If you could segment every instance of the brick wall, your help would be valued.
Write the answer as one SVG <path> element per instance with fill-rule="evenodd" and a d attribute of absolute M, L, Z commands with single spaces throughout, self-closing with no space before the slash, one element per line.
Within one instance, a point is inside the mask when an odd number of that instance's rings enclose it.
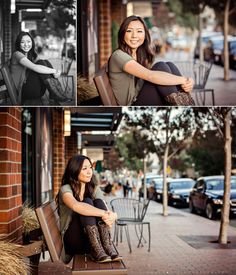
<path fill-rule="evenodd" d="M 106 62 L 107 64 L 108 59 L 110 56 L 112 51 L 111 40 L 111 9 L 110 0 L 100 0 L 99 3 L 99 10 L 98 14 L 99 18 L 99 39 L 100 59 L 100 67 L 102 67 Z"/>
<path fill-rule="evenodd" d="M 115 21 L 116 21 L 120 26 L 122 22 L 126 17 L 127 12 L 126 9 L 126 5 L 122 4 L 122 0 L 112 0 L 111 3 L 111 19 Z"/>
<path fill-rule="evenodd" d="M 64 132 L 63 125 L 63 109 L 61 108 L 59 109 L 54 109 L 53 112 L 53 169 L 54 189 L 54 196 L 57 195 L 59 189 L 61 185 L 61 181 L 62 177 L 65 167 L 65 142 L 64 135 L 63 130 Z"/>
<path fill-rule="evenodd" d="M 0 108 L 0 234 L 5 234 L 8 238 L 17 242 L 21 240 L 22 232 L 22 221 L 21 217 L 22 201 L 22 194 L 21 153 L 22 149 L 21 136 L 21 109 L 12 107 L 10 108 Z"/>
<path fill-rule="evenodd" d="M 65 137 L 65 144 L 66 142 L 65 149 L 65 154 L 66 164 L 71 156 L 72 158 L 72 156 L 77 154 L 77 135 L 75 131 L 74 130 L 71 134 L 71 136 Z"/>

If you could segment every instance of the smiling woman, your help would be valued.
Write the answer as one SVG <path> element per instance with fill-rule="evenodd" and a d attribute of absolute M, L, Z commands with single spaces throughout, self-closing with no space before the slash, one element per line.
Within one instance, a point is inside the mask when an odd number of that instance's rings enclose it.
<path fill-rule="evenodd" d="M 15 51 L 12 55 L 10 62 L 10 71 L 12 75 L 13 81 L 15 85 L 18 92 L 18 97 L 21 105 L 41 105 L 40 102 L 41 98 L 44 94 L 47 88 L 49 92 L 49 105 L 60 105 L 63 103 L 67 103 L 69 102 L 63 91 L 60 83 L 57 78 L 59 77 L 61 72 L 53 68 L 51 64 L 48 60 L 40 60 L 35 49 L 35 44 L 34 40 L 31 35 L 27 32 L 20 32 L 16 39 L 15 46 Z"/>
<path fill-rule="evenodd" d="M 132 15 L 126 18 L 121 25 L 118 34 L 118 49 L 114 51 L 109 60 L 109 77 L 114 94 L 118 105 L 138 105 L 142 106 L 149 105 L 194 105 L 194 101 L 191 97 L 190 93 L 193 87 L 193 79 L 181 76 L 181 75 L 177 67 L 172 62 L 158 62 L 153 65 L 154 57 L 150 46 L 151 42 L 150 35 L 144 21 L 141 17 Z"/>

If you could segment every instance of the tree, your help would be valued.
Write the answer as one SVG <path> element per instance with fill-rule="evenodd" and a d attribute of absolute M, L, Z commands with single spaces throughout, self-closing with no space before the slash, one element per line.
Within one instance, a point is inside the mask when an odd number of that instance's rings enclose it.
<path fill-rule="evenodd" d="M 229 80 L 229 62 L 228 45 L 229 23 L 229 18 L 231 14 L 235 14 L 236 6 L 236 0 L 225 0 L 221 1 L 215 0 L 192 0 L 194 1 L 183 0 L 182 2 L 184 9 L 184 11 L 190 11 L 194 13 L 199 15 L 199 37 L 201 37 L 201 18 L 200 14 L 203 12 L 206 5 L 214 9 L 216 14 L 218 13 L 222 13 L 222 9 L 224 12 L 224 22 L 223 26 L 224 34 L 224 80 Z M 200 46 L 200 54 L 201 54 L 200 58 L 201 62 L 203 60 L 202 56 L 201 45 Z M 201 38 L 199 41 L 201 42 Z"/>
<path fill-rule="evenodd" d="M 223 244 L 227 244 L 227 230 L 229 222 L 230 204 L 231 177 L 232 165 L 232 152 L 231 145 L 232 141 L 231 132 L 231 120 L 232 108 L 222 107 L 221 108 L 209 109 L 218 127 L 219 132 L 224 140 L 225 165 L 224 166 L 224 186 L 223 205 L 221 213 L 221 217 L 220 230 L 218 240 L 219 243 Z M 221 127 L 218 126 L 223 125 L 223 132 Z"/>
<path fill-rule="evenodd" d="M 161 108 L 148 107 L 144 108 L 130 108 L 125 116 L 127 125 L 134 127 L 139 131 L 144 133 L 146 141 L 152 141 L 155 147 L 155 152 L 162 161 L 163 163 L 163 215 L 166 216 L 168 215 L 168 211 L 167 207 L 168 203 L 167 184 L 167 165 L 169 160 L 178 152 L 185 147 L 187 138 L 193 134 L 193 130 L 194 126 L 191 119 L 191 112 L 189 108 L 179 108 L 171 107 Z M 142 152 L 144 150 L 141 148 Z"/>
<path fill-rule="evenodd" d="M 223 141 L 219 133 L 215 130 L 207 130 L 203 132 L 198 131 L 197 130 L 192 140 L 191 147 L 187 149 L 187 153 L 191 159 L 191 162 L 195 164 L 195 170 L 198 174 L 202 176 L 213 175 L 223 174 L 224 170 L 224 156 Z"/>
<path fill-rule="evenodd" d="M 228 107 L 221 107 L 217 108 L 208 108 L 207 113 L 205 108 L 201 109 L 202 108 L 197 108 L 196 112 L 198 113 L 197 120 L 203 120 L 207 117 L 209 121 L 208 124 L 217 129 L 219 134 L 224 142 L 224 184 L 223 205 L 221 215 L 220 231 L 219 233 L 218 242 L 223 244 L 227 244 L 227 228 L 229 223 L 230 201 L 231 178 L 232 164 L 232 151 L 231 144 L 232 140 L 231 133 L 232 108 Z"/>
<path fill-rule="evenodd" d="M 118 150 L 120 157 L 124 158 L 123 162 L 124 166 L 130 170 L 134 170 L 138 172 L 138 171 L 143 169 L 143 159 L 146 157 L 145 152 L 153 152 L 154 150 L 154 146 L 152 143 L 152 141 L 148 141 L 146 136 L 145 135 L 141 135 L 139 131 L 135 128 L 130 127 L 132 128 L 127 128 L 123 129 L 123 131 L 117 138 L 116 142 L 117 152 Z"/>

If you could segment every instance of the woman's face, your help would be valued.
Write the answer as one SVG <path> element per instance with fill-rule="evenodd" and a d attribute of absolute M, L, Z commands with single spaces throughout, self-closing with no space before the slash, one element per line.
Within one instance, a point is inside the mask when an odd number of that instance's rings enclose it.
<path fill-rule="evenodd" d="M 31 36 L 25 35 L 24 35 L 21 40 L 20 46 L 21 50 L 22 50 L 26 53 L 28 53 L 32 48 L 32 41 L 30 37 Z"/>
<path fill-rule="evenodd" d="M 135 50 L 143 44 L 145 39 L 145 32 L 143 24 L 138 20 L 137 20 L 130 22 L 130 24 L 129 24 L 124 37 L 125 42 L 131 49 Z"/>
<path fill-rule="evenodd" d="M 90 182 L 93 174 L 93 171 L 92 166 L 88 159 L 85 159 L 83 163 L 82 168 L 79 174 L 78 179 L 79 181 L 83 183 L 86 183 Z"/>

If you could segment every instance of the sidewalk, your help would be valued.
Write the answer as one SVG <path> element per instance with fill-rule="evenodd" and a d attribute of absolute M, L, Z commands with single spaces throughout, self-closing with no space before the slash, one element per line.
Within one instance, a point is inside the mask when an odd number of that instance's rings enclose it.
<path fill-rule="evenodd" d="M 118 249 L 124 260 L 128 269 L 128 274 L 132 275 L 171 274 L 169 275 L 196 274 L 227 274 L 232 275 L 236 274 L 236 228 L 229 226 L 228 235 L 228 240 L 232 242 L 226 247 L 210 241 L 216 241 L 219 233 L 219 222 L 209 220 L 201 216 L 187 213 L 175 208 L 169 207 L 169 217 L 162 217 L 162 205 L 151 200 L 146 217 L 151 223 L 151 252 L 147 252 L 147 243 L 143 247 L 137 248 L 137 239 L 133 226 L 129 226 L 133 253 L 129 253 L 128 245 L 126 241 L 125 234 L 123 234 L 123 243 L 118 243 Z M 49 259 L 49 262 L 41 262 L 39 266 L 39 274 L 70 274 L 70 270 L 65 268 L 61 265 L 52 264 Z M 106 197 L 107 202 L 114 197 Z M 147 232 L 145 227 L 145 237 L 147 241 Z"/>

